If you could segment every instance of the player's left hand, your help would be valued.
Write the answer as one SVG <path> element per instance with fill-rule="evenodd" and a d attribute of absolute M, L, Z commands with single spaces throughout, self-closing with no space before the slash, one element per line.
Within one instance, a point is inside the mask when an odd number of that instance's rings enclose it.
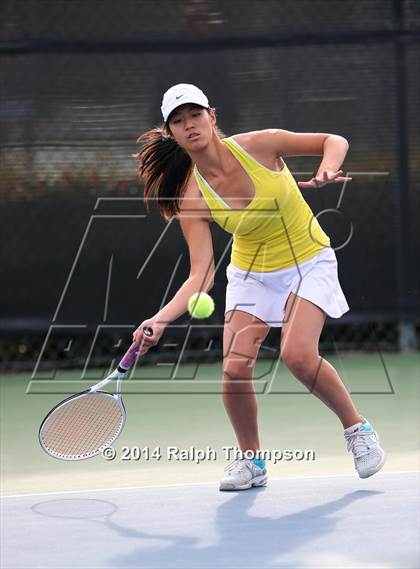
<path fill-rule="evenodd" d="M 302 188 L 320 188 L 328 184 L 334 183 L 351 181 L 353 179 L 350 177 L 343 176 L 343 172 L 344 171 L 340 170 L 336 172 L 333 170 L 322 170 L 317 173 L 315 177 L 308 181 L 298 182 L 298 186 Z"/>

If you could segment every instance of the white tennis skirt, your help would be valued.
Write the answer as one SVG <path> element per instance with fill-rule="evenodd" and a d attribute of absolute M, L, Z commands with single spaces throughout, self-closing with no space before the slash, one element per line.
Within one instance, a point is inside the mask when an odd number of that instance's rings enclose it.
<path fill-rule="evenodd" d="M 226 290 L 226 300 L 225 313 L 237 309 L 251 314 L 273 327 L 281 327 L 285 318 L 284 311 L 287 300 L 291 292 L 313 303 L 323 310 L 329 317 L 338 318 L 348 311 L 349 307 L 339 282 L 337 261 L 334 249 L 326 247 L 310 259 L 290 268 L 267 272 L 246 271 L 229 264 L 226 270 L 228 282 Z"/>

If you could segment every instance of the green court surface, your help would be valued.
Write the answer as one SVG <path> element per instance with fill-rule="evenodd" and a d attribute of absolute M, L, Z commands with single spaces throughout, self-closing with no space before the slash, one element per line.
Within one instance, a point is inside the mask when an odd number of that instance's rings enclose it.
<path fill-rule="evenodd" d="M 2 494 L 9 495 L 192 483 L 217 482 L 228 460 L 222 447 L 235 446 L 236 442 L 221 401 L 220 392 L 221 362 L 213 364 L 190 364 L 178 369 L 173 379 L 169 379 L 174 370 L 169 367 L 139 367 L 123 385 L 124 401 L 127 411 L 127 425 L 114 446 L 117 454 L 115 460 L 107 461 L 102 456 L 75 463 L 60 461 L 49 457 L 40 448 L 37 437 L 39 424 L 51 407 L 69 394 L 95 383 L 104 371 L 93 374 L 86 380 L 80 381 L 80 371 L 57 372 L 54 379 L 37 379 L 30 382 L 30 374 L 4 374 L 0 379 L 1 399 L 1 471 Z M 354 470 L 351 455 L 347 453 L 340 423 L 332 412 L 299 384 L 280 361 L 262 360 L 257 363 L 255 374 L 255 386 L 258 393 L 261 442 L 263 450 L 312 450 L 316 458 L 309 460 L 280 460 L 275 464 L 268 462 L 269 474 L 272 479 L 300 476 L 309 477 L 333 474 L 352 474 Z M 371 421 L 378 432 L 387 455 L 384 472 L 418 470 L 420 421 L 419 400 L 420 361 L 418 353 L 394 354 L 362 354 L 347 353 L 326 357 L 337 369 L 353 396 L 359 411 Z M 175 454 L 168 458 L 168 446 L 182 449 L 209 450 L 209 458 L 198 463 Z M 131 460 L 122 460 L 122 447 L 148 448 L 151 456 L 137 460 L 135 454 Z"/>

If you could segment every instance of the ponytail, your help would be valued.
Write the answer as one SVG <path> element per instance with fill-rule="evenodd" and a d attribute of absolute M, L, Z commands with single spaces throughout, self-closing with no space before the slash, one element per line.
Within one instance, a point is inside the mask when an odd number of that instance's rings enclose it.
<path fill-rule="evenodd" d="M 140 151 L 133 157 L 139 161 L 138 171 L 140 178 L 144 180 L 144 194 L 146 207 L 149 211 L 149 201 L 157 197 L 160 214 L 167 221 L 179 212 L 179 202 L 185 190 L 185 186 L 191 174 L 192 168 L 192 160 L 186 151 L 167 133 L 166 126 L 162 125 L 151 130 L 140 136 L 137 142 L 144 145 Z"/>

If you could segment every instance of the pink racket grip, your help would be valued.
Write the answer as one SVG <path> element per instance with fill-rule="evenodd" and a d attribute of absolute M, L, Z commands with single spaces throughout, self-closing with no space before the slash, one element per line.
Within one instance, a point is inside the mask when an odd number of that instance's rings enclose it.
<path fill-rule="evenodd" d="M 120 362 L 118 366 L 121 370 L 126 371 L 133 365 L 137 357 L 137 353 L 139 349 L 139 345 L 134 341 L 123 357 Z M 144 327 L 144 334 L 150 337 L 153 335 L 153 330 L 149 327 Z"/>

